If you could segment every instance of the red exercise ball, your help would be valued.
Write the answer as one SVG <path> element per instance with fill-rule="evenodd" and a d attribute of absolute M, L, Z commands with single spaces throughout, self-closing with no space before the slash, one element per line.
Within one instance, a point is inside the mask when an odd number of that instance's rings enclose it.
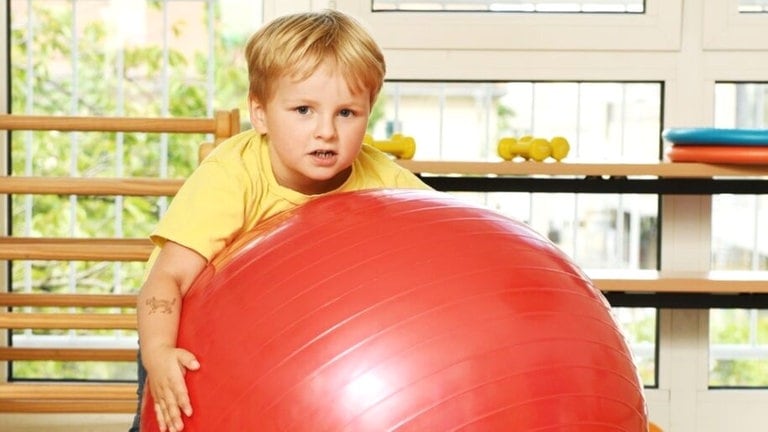
<path fill-rule="evenodd" d="M 378 190 L 338 194 L 319 198 L 271 220 L 244 236 L 213 261 L 184 298 L 178 344 L 197 355 L 202 368 L 185 376 L 195 414 L 185 420 L 185 431 L 521 431 L 646 432 L 647 418 L 642 386 L 625 340 L 603 296 L 577 266 L 552 243 L 522 223 L 442 193 L 429 191 Z M 158 431 L 149 390 L 142 417 L 142 432 Z"/>

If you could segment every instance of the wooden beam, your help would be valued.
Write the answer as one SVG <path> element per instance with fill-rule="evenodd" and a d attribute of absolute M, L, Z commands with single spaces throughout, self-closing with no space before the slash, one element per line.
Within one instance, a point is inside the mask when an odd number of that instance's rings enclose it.
<path fill-rule="evenodd" d="M 106 307 L 135 308 L 137 296 L 134 294 L 85 294 L 63 293 L 26 293 L 12 292 L 8 293 L 0 292 L 0 306 L 18 307 L 23 306 L 46 307 Z"/>
<path fill-rule="evenodd" d="M 100 398 L 98 392 L 94 391 L 91 399 L 79 400 L 37 399 L 26 400 L 22 399 L 6 399 L 0 398 L 0 413 L 25 413 L 58 414 L 81 413 L 97 413 L 101 414 L 122 413 L 135 413 L 137 408 L 137 396 L 130 400 L 112 400 Z"/>
<path fill-rule="evenodd" d="M 157 133 L 187 133 L 214 134 L 219 130 L 223 130 L 214 118 L 182 117 L 153 117 L 79 116 L 0 114 L 0 130 L 46 131 L 81 132 L 134 132 Z M 228 129 L 228 124 L 222 126 Z"/>
<path fill-rule="evenodd" d="M 14 176 L 0 176 L 0 194 L 65 195 L 92 196 L 173 196 L 183 183 L 183 179 L 133 178 L 94 178 L 72 177 L 36 177 Z"/>
<path fill-rule="evenodd" d="M 0 312 L 0 328 L 11 329 L 131 329 L 137 328 L 137 319 L 135 314 L 119 313 L 112 314 L 104 313 L 99 314 L 89 313 L 32 313 Z"/>
<path fill-rule="evenodd" d="M 68 383 L 40 383 L 14 382 L 0 384 L 0 399 L 50 399 L 54 398 L 60 400 L 95 399 L 132 400 L 136 398 L 137 383 L 80 383 L 76 384 Z"/>
<path fill-rule="evenodd" d="M 36 238 L 14 237 L 0 237 L 0 260 L 34 260 L 111 261 L 146 261 L 150 255 L 154 247 L 150 240 L 146 239 L 69 238 Z"/>
<path fill-rule="evenodd" d="M 134 413 L 137 407 L 136 383 L 114 384 L 88 383 L 79 384 L 63 383 L 49 383 L 45 384 L 15 382 L 0 384 L 0 412 L 11 413 Z"/>
<path fill-rule="evenodd" d="M 137 349 L 117 349 L 95 348 L 25 348 L 13 346 L 15 347 L 0 347 L 0 361 L 39 361 L 43 360 L 60 361 L 94 361 L 117 362 L 134 362 L 137 358 Z"/>

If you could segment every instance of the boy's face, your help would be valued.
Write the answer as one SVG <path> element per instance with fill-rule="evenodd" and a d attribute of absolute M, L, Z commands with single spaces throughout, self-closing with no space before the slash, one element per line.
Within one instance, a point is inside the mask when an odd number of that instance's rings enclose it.
<path fill-rule="evenodd" d="M 363 91 L 354 93 L 350 90 L 344 77 L 328 64 L 324 63 L 305 80 L 297 81 L 288 75 L 280 78 L 276 84 L 272 98 L 265 103 L 254 99 L 249 102 L 250 119 L 255 129 L 269 137 L 269 150 L 274 174 L 279 184 L 305 194 L 317 194 L 332 191 L 345 182 L 351 171 L 351 166 L 360 151 L 366 129 L 371 107 L 369 92 Z"/>

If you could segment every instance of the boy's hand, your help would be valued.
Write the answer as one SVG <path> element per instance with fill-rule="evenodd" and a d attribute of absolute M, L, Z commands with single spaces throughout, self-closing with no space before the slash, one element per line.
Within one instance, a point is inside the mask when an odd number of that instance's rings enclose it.
<path fill-rule="evenodd" d="M 183 430 L 182 411 L 188 418 L 193 413 L 184 378 L 187 370 L 197 370 L 201 366 L 193 354 L 184 349 L 167 347 L 169 348 L 156 348 L 150 356 L 146 356 L 145 364 L 148 375 L 148 381 L 154 401 L 154 406 L 160 431 L 177 432 Z"/>

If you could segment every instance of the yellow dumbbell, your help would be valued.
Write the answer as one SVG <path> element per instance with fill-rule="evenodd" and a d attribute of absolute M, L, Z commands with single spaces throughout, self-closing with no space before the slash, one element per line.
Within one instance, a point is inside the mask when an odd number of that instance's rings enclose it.
<path fill-rule="evenodd" d="M 374 140 L 372 136 L 366 134 L 364 138 L 364 143 L 373 146 L 381 151 L 392 155 L 400 159 L 411 159 L 415 154 L 416 147 L 415 140 L 411 137 L 401 135 L 403 134 L 395 133 L 387 140 Z"/>
<path fill-rule="evenodd" d="M 499 140 L 497 150 L 499 156 L 506 160 L 510 160 L 518 156 L 526 159 L 531 159 L 535 161 L 542 161 L 551 155 L 551 148 L 547 140 L 526 136 L 519 139 L 509 137 Z"/>
<path fill-rule="evenodd" d="M 564 137 L 554 137 L 551 141 L 541 138 L 536 138 L 529 136 L 525 136 L 518 139 L 507 137 L 500 139 L 497 146 L 497 154 L 505 160 L 511 160 L 516 157 L 521 157 L 527 160 L 529 159 L 540 162 L 549 157 L 559 161 L 566 157 L 569 151 L 569 143 Z"/>
<path fill-rule="evenodd" d="M 550 145 L 552 148 L 552 152 L 551 157 L 557 161 L 561 161 L 563 159 L 568 155 L 570 148 L 569 142 L 566 138 L 559 136 L 555 136 L 550 141 Z"/>

